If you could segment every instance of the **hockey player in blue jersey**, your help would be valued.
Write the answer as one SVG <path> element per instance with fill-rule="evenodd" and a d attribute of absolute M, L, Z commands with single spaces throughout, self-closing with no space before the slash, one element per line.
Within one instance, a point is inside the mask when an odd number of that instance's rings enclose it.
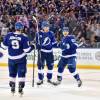
<path fill-rule="evenodd" d="M 20 22 L 16 22 L 15 25 L 15 30 L 16 30 L 15 32 L 11 32 L 7 34 L 4 38 L 4 40 L 2 44 L 1 43 L 1 47 L 5 49 L 8 48 L 8 52 L 9 58 L 8 58 L 9 74 L 10 80 L 9 84 L 11 88 L 11 92 L 14 93 L 15 93 L 16 77 L 18 73 L 19 83 L 19 88 L 18 92 L 21 94 L 23 94 L 23 89 L 25 85 L 25 79 L 27 70 L 26 66 L 27 62 L 26 57 L 27 55 L 25 54 L 31 52 L 34 48 L 34 46 L 29 44 L 29 42 L 28 38 L 24 33 L 23 35 L 22 31 L 24 27 L 22 23 Z"/>
<path fill-rule="evenodd" d="M 77 60 L 76 50 L 78 46 L 75 39 L 73 35 L 69 35 L 69 31 L 68 27 L 64 27 L 63 30 L 63 36 L 64 36 L 58 46 L 59 46 L 59 49 L 60 47 L 62 51 L 62 55 L 60 60 L 58 64 L 58 69 L 57 82 L 54 83 L 54 85 L 59 85 L 61 83 L 62 79 L 62 74 L 66 66 L 67 65 L 68 65 L 68 69 L 69 71 L 77 81 L 78 85 L 79 88 L 82 84 L 82 82 L 79 76 L 79 75 L 76 70 L 76 58 Z"/>
<path fill-rule="evenodd" d="M 44 70 L 45 62 L 46 60 L 47 70 L 48 68 L 47 77 L 47 82 L 52 84 L 52 76 L 53 72 L 52 74 L 54 64 L 54 60 L 53 51 L 52 49 L 57 43 L 55 39 L 54 35 L 49 29 L 49 23 L 46 21 L 45 20 L 42 24 L 42 31 L 38 33 L 37 34 L 36 39 L 37 43 L 36 41 L 37 49 L 41 52 L 38 53 L 38 64 L 37 62 L 38 68 L 38 74 L 39 82 L 38 80 L 37 85 L 39 85 L 43 84 L 44 75 L 43 70 Z M 39 54 L 40 53 L 40 56 Z"/>

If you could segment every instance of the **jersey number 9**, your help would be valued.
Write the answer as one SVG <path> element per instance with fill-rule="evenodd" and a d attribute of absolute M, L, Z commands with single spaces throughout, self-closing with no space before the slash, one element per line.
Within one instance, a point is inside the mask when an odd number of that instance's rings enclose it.
<path fill-rule="evenodd" d="M 12 48 L 15 49 L 19 49 L 19 44 L 18 40 L 14 40 L 10 43 L 12 44 Z"/>

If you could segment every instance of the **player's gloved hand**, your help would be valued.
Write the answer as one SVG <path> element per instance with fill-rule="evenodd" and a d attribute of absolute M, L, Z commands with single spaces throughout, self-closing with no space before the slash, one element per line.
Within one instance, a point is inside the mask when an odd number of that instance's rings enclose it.
<path fill-rule="evenodd" d="M 30 45 L 33 51 L 34 48 L 35 50 L 35 45 L 34 41 L 30 41 Z"/>
<path fill-rule="evenodd" d="M 33 41 L 28 42 L 31 44 L 29 45 L 35 45 L 35 42 Z"/>
<path fill-rule="evenodd" d="M 33 44 L 29 45 L 31 46 L 32 50 L 35 49 L 35 45 Z"/>
<path fill-rule="evenodd" d="M 2 43 L 3 45 L 2 41 L 0 44 L 0 48 L 3 48 L 1 49 L 6 50 L 7 48 L 2 47 Z"/>
<path fill-rule="evenodd" d="M 61 43 L 57 43 L 57 47 L 60 48 L 61 47 Z"/>

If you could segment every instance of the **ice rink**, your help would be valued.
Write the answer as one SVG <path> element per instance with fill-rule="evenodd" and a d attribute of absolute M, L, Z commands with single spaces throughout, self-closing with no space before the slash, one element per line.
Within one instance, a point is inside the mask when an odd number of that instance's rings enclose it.
<path fill-rule="evenodd" d="M 84 69 L 86 70 L 81 69 L 77 71 L 80 73 L 81 78 L 83 82 L 83 86 L 79 88 L 77 87 L 77 83 L 69 73 L 66 69 L 63 75 L 63 80 L 61 85 L 57 86 L 56 87 L 51 85 L 46 82 L 46 78 L 44 80 L 44 84 L 42 86 L 38 87 L 36 86 L 37 78 L 37 71 L 35 68 L 35 87 L 32 87 L 32 70 L 30 67 L 28 70 L 26 81 L 26 86 L 24 90 L 24 94 L 23 97 L 19 97 L 19 94 L 17 93 L 17 89 L 16 87 L 16 92 L 15 96 L 12 96 L 11 92 L 10 94 L 10 89 L 8 83 L 9 83 L 8 72 L 7 68 L 1 68 L 0 66 L 0 100 L 100 100 L 100 70 L 90 70 Z M 54 72 L 53 81 L 54 79 L 55 81 L 57 73 L 55 68 Z M 44 75 L 46 76 L 46 74 Z"/>

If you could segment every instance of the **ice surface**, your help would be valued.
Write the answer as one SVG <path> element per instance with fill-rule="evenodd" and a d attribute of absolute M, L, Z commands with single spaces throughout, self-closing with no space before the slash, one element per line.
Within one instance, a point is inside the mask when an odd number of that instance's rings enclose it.
<path fill-rule="evenodd" d="M 37 68 L 35 71 L 35 87 L 32 87 L 32 70 L 30 67 L 28 70 L 26 81 L 26 86 L 24 90 L 24 94 L 22 98 L 20 96 L 19 98 L 18 90 L 16 87 L 16 92 L 15 96 L 12 96 L 11 92 L 10 94 L 10 89 L 8 84 L 9 82 L 8 73 L 9 75 L 7 68 L 4 68 L 0 67 L 0 100 L 100 100 L 100 70 L 78 70 L 78 72 L 79 72 L 83 82 L 83 86 L 79 88 L 77 87 L 77 83 L 66 69 L 63 75 L 63 80 L 61 85 L 57 86 L 56 87 L 51 85 L 46 82 L 46 77 L 45 75 L 44 83 L 43 85 L 38 87 L 36 86 L 37 78 Z M 54 73 L 53 80 L 55 81 L 57 73 L 55 68 Z M 46 73 L 45 74 L 46 76 Z"/>

